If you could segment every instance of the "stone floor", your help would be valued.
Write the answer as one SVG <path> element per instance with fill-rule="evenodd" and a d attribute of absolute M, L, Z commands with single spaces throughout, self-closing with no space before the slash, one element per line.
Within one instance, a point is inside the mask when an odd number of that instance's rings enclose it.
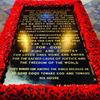
<path fill-rule="evenodd" d="M 83 3 L 88 13 L 93 26 L 95 31 L 97 34 L 98 39 L 100 40 L 100 0 L 82 0 Z M 10 13 L 10 11 L 13 5 L 15 0 L 0 0 L 0 32 L 1 32 L 8 17 Z"/>

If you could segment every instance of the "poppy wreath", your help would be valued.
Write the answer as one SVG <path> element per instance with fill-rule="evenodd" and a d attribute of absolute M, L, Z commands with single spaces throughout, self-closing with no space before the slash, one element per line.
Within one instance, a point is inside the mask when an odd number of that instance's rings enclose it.
<path fill-rule="evenodd" d="M 40 1 L 34 0 L 16 0 L 14 5 L 11 11 L 10 15 L 0 36 L 0 99 L 5 100 L 19 100 L 17 99 L 25 100 L 29 99 L 30 100 L 67 100 L 73 99 L 71 100 L 79 100 L 77 99 L 83 100 L 92 99 L 99 100 L 100 98 L 100 42 L 97 38 L 96 34 L 94 31 L 89 18 L 88 14 L 87 14 L 85 9 L 80 0 L 47 0 L 49 1 L 43 0 L 38 0 Z M 64 86 L 57 86 L 45 85 L 47 86 L 40 85 L 36 86 L 28 84 L 18 85 L 9 85 L 7 86 L 2 84 L 2 82 L 4 75 L 6 71 L 6 65 L 8 62 L 8 56 L 11 52 L 12 42 L 14 38 L 15 33 L 17 29 L 17 25 L 20 17 L 21 12 L 24 6 L 39 6 L 44 5 L 53 6 L 57 5 L 61 6 L 66 4 L 75 6 L 74 7 L 74 11 L 77 18 L 78 23 L 80 28 L 80 33 L 83 38 L 85 42 L 86 48 L 88 52 L 89 59 L 97 78 L 98 83 L 96 84 L 87 85 L 85 84 L 81 85 L 77 85 L 73 84 Z"/>

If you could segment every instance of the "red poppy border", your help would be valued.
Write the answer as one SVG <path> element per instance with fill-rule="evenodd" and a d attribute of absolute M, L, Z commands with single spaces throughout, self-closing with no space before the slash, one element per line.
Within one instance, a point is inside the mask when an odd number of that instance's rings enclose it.
<path fill-rule="evenodd" d="M 64 100 L 68 99 L 68 100 L 72 99 L 75 100 L 80 99 L 84 100 L 91 99 L 99 100 L 100 96 L 100 44 L 99 40 L 98 40 L 95 32 L 94 31 L 87 13 L 86 13 L 85 9 L 80 0 L 48 0 L 50 1 L 43 0 L 39 1 L 33 0 L 16 0 L 16 1 L 11 11 L 11 13 L 0 36 L 0 83 L 0 99 L 7 100 L 16 100 L 20 99 L 25 100 L 29 99 L 30 100 L 56 100 L 54 99 L 60 100 Z M 76 14 L 79 26 L 80 26 L 80 33 L 84 39 L 85 40 L 85 44 L 89 55 L 91 65 L 92 65 L 97 78 L 98 84 L 88 85 L 73 85 L 67 86 L 69 85 L 63 86 L 55 86 L 45 85 L 47 86 L 40 85 L 36 86 L 27 84 L 21 85 L 11 85 L 7 86 L 2 84 L 2 80 L 6 70 L 6 66 L 5 66 L 8 61 L 7 58 L 10 52 L 11 52 L 12 42 L 14 38 L 14 34 L 16 31 L 18 22 L 23 6 L 29 6 L 29 5 L 33 6 L 46 5 L 51 6 L 58 5 L 60 6 L 65 4 L 72 5 L 74 5 L 75 14 Z"/>

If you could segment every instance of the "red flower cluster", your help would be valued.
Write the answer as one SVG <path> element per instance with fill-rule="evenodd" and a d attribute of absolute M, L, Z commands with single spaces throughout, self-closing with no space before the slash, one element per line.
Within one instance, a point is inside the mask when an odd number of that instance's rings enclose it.
<path fill-rule="evenodd" d="M 0 99 L 5 100 L 19 100 L 17 99 L 22 100 L 71 100 L 69 99 L 74 100 L 89 100 L 87 99 L 93 100 L 91 99 L 95 100 L 99 100 L 100 96 L 100 86 L 98 85 L 93 85 L 95 86 L 91 85 L 78 85 L 80 86 L 72 85 L 68 86 L 70 87 L 66 86 L 48 86 L 50 85 L 45 86 L 39 85 L 40 86 L 28 85 L 11 85 L 7 86 L 3 85 L 0 85 Z"/>
<path fill-rule="evenodd" d="M 76 2 L 74 7 L 78 22 L 80 26 L 80 30 L 81 34 L 84 39 L 85 45 L 86 45 L 86 49 L 87 49 L 90 62 L 90 63 L 92 66 L 96 75 L 98 82 L 99 85 L 100 81 L 100 41 L 97 39 L 96 34 L 94 31 L 89 18 L 88 15 L 85 10 L 83 4 L 82 6 L 81 2 Z"/>
<path fill-rule="evenodd" d="M 75 6 L 74 7 L 74 10 L 77 17 L 77 20 L 80 27 L 80 32 L 82 37 L 83 37 L 88 53 L 89 59 L 90 59 L 90 63 L 92 66 L 95 72 L 98 82 L 98 84 L 94 85 L 81 85 L 59 86 L 45 86 L 23 85 L 12 85 L 6 86 L 1 84 L 0 87 L 0 99 L 7 100 L 19 100 L 17 99 L 28 100 L 26 99 L 32 100 L 36 99 L 37 100 L 59 100 L 71 99 L 75 100 L 80 99 L 86 100 L 90 98 L 91 99 L 99 100 L 100 96 L 100 43 L 97 38 L 90 21 L 88 15 L 85 10 L 80 0 L 47 0 L 49 1 L 43 0 L 39 1 L 33 0 L 16 0 L 16 1 L 11 11 L 11 13 L 5 25 L 4 29 L 1 34 L 0 39 L 0 82 L 2 82 L 3 77 L 6 71 L 6 66 L 5 66 L 8 61 L 8 56 L 11 52 L 12 43 L 13 41 L 20 15 L 23 8 L 23 6 L 31 6 L 48 5 L 53 6 L 57 5 L 61 6 L 66 4 Z"/>

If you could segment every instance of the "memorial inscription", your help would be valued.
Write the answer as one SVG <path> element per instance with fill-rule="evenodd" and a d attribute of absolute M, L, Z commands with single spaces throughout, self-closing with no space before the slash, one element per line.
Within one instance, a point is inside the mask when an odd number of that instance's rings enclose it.
<path fill-rule="evenodd" d="M 81 37 L 77 22 L 74 12 L 74 8 L 70 6 L 56 7 L 34 7 L 28 6 L 30 7 L 24 7 L 22 12 L 18 26 L 18 27 L 15 38 L 13 42 L 13 49 L 14 51 L 12 55 L 13 55 L 9 63 L 8 70 L 6 74 L 6 76 L 4 84 L 17 84 L 18 82 L 24 84 L 24 83 L 31 84 L 48 84 L 55 85 L 62 84 L 60 85 L 71 84 L 92 84 L 97 82 L 96 79 L 94 72 L 91 65 L 89 64 L 89 60 L 87 50 L 86 50 L 83 38 Z"/>

